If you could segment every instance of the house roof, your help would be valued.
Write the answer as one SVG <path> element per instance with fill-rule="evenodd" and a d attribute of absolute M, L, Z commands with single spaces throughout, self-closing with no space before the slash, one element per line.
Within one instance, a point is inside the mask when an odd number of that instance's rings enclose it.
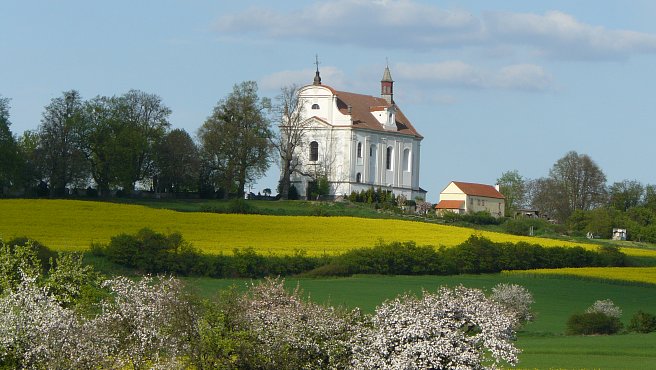
<path fill-rule="evenodd" d="M 342 114 L 349 115 L 348 107 L 351 106 L 352 127 L 357 128 L 363 128 L 378 131 L 390 132 L 390 130 L 386 130 L 380 122 L 373 116 L 372 112 L 383 110 L 391 106 L 395 107 L 397 132 L 402 134 L 411 135 L 419 138 L 423 138 L 412 125 L 396 104 L 387 102 L 384 98 L 347 92 L 337 91 L 333 90 L 337 98 L 337 107 Z"/>
<path fill-rule="evenodd" d="M 464 201 L 458 200 L 442 200 L 434 207 L 437 209 L 464 209 Z"/>
<path fill-rule="evenodd" d="M 454 184 L 464 193 L 468 195 L 485 197 L 492 198 L 505 199 L 505 197 L 491 185 L 479 184 L 475 183 L 459 182 L 453 181 Z"/>

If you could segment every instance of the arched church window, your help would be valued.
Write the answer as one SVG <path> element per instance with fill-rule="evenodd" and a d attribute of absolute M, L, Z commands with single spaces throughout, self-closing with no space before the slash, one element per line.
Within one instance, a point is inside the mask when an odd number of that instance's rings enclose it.
<path fill-rule="evenodd" d="M 310 161 L 318 161 L 318 142 L 314 141 L 313 140 L 310 144 Z"/>
<path fill-rule="evenodd" d="M 358 142 L 357 147 L 357 156 L 358 158 L 362 158 L 362 143 L 360 142 Z"/>
<path fill-rule="evenodd" d="M 403 153 L 403 170 L 409 172 L 410 170 L 410 149 L 405 149 Z"/>
<path fill-rule="evenodd" d="M 316 110 L 320 109 L 320 106 L 318 104 L 314 103 L 311 108 L 311 109 Z"/>
<path fill-rule="evenodd" d="M 356 181 L 357 183 L 361 183 L 362 182 L 362 178 L 361 173 L 358 172 L 356 175 Z"/>
<path fill-rule="evenodd" d="M 393 148 L 390 146 L 391 147 L 387 147 L 386 156 L 386 169 L 388 170 L 392 170 L 392 164 L 393 152 Z"/>

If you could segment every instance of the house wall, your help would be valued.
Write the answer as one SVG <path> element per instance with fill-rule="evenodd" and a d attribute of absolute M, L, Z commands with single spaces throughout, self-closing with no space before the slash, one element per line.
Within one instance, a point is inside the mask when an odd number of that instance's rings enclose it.
<path fill-rule="evenodd" d="M 488 211 L 492 216 L 501 217 L 505 214 L 505 204 L 504 199 L 475 196 L 468 195 L 466 194 L 452 182 L 440 193 L 440 200 L 454 200 L 465 201 L 465 212 L 470 213 L 484 211 Z"/>
<path fill-rule="evenodd" d="M 292 175 L 292 182 L 296 187 L 301 197 L 305 197 L 309 182 L 318 175 L 326 174 L 331 186 L 331 195 L 348 195 L 354 191 L 359 192 L 373 187 L 391 190 L 397 195 L 402 194 L 410 199 L 426 194 L 419 191 L 420 140 L 412 136 L 398 134 L 394 131 L 387 132 L 352 128 L 350 115 L 344 115 L 337 108 L 336 97 L 329 88 L 315 85 L 304 87 L 299 93 L 305 104 L 304 111 L 305 116 L 313 121 L 298 154 L 302 165 L 302 172 L 311 176 Z M 309 144 L 315 140 L 319 145 L 319 161 L 309 161 L 310 151 Z M 392 161 L 390 170 L 386 169 L 387 147 L 392 147 Z M 404 152 L 408 150 L 408 164 L 404 167 Z M 362 146 L 362 156 L 358 157 L 357 148 L 359 142 Z M 312 109 L 312 104 L 317 104 L 320 109 Z"/>
<path fill-rule="evenodd" d="M 468 196 L 466 207 L 468 212 L 478 212 L 485 211 L 489 212 L 492 216 L 497 217 L 502 217 L 505 212 L 505 203 L 503 199 L 485 197 L 475 196 Z"/>

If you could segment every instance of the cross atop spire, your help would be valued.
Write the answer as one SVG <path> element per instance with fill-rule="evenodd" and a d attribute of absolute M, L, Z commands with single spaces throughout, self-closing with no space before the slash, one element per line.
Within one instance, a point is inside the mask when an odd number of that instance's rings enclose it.
<path fill-rule="evenodd" d="M 316 53 L 315 58 L 316 71 L 313 84 L 316 85 L 321 85 L 321 79 L 319 71 L 319 65 L 320 63 L 318 59 L 318 53 L 317 55 Z"/>

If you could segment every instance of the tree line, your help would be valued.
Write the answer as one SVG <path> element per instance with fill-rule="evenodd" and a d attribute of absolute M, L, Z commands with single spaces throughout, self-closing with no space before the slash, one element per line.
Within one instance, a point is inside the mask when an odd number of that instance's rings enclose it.
<path fill-rule="evenodd" d="M 506 216 L 513 217 L 524 209 L 538 210 L 542 216 L 557 222 L 562 226 L 562 231 L 579 236 L 585 235 L 610 239 L 613 227 L 627 229 L 629 240 L 656 242 L 656 185 L 643 184 L 635 180 L 625 180 L 608 184 L 604 172 L 588 155 L 571 151 L 554 163 L 547 176 L 536 179 L 525 178 L 516 170 L 504 172 L 497 181 L 506 199 Z"/>
<path fill-rule="evenodd" d="M 106 258 L 109 262 L 144 273 L 155 274 L 175 274 L 181 276 L 203 276 L 217 278 L 260 278 L 268 276 L 284 276 L 299 275 L 307 277 L 348 276 L 356 274 L 403 275 L 443 275 L 497 273 L 503 270 L 521 270 L 547 268 L 626 266 L 635 263 L 616 247 L 604 246 L 596 250 L 587 250 L 581 247 L 545 247 L 524 242 L 494 242 L 484 237 L 472 236 L 465 241 L 453 247 L 420 246 L 413 242 L 399 242 L 381 243 L 369 248 L 357 248 L 338 255 L 309 256 L 304 250 L 298 250 L 291 254 L 278 256 L 258 253 L 252 248 L 236 249 L 230 254 L 210 254 L 204 253 L 185 241 L 180 233 L 165 235 L 146 228 L 134 234 L 122 234 L 114 236 L 107 245 L 95 243 L 90 248 L 91 254 L 98 258 Z"/>
<path fill-rule="evenodd" d="M 10 130 L 10 99 L 0 96 L 0 195 L 49 196 L 60 197 L 68 195 L 72 189 L 87 189 L 88 195 L 109 196 L 117 191 L 121 194 L 132 194 L 137 187 L 161 193 L 197 192 L 204 196 L 225 198 L 244 195 L 248 185 L 263 176 L 276 156 L 285 160 L 283 188 L 289 190 L 289 178 L 298 165 L 295 154 L 303 138 L 304 131 L 299 128 L 300 119 L 295 87 L 284 88 L 275 106 L 266 98 L 259 98 L 257 85 L 253 80 L 234 85 L 231 93 L 219 101 L 197 132 L 195 138 L 183 129 L 172 129 L 169 119 L 172 112 L 157 95 L 137 90 L 131 90 L 119 96 L 97 96 L 86 101 L 76 90 L 65 91 L 44 107 L 40 124 L 36 130 L 26 131 L 18 138 Z M 272 128 L 272 122 L 286 122 L 279 131 Z"/>

